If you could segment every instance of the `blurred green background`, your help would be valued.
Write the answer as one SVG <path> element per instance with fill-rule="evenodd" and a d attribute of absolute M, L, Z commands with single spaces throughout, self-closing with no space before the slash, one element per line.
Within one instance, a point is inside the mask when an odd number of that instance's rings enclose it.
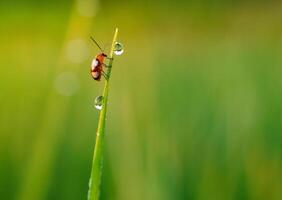
<path fill-rule="evenodd" d="M 124 55 L 115 58 L 111 79 L 109 109 L 106 129 L 102 199 L 113 200 L 229 200 L 233 199 L 282 200 L 282 55 L 282 4 L 277 1 L 260 1 L 208 0 L 194 1 L 168 0 L 142 1 L 114 0 L 102 1 L 95 0 L 51 1 L 0 1 L 0 87 L 0 200 L 86 200 L 99 112 L 93 106 L 94 98 L 102 93 L 103 82 L 93 81 L 89 73 L 91 60 L 99 51 L 88 38 L 92 34 L 103 46 L 111 43 L 115 27 L 119 28 L 119 41 L 125 45 Z"/>

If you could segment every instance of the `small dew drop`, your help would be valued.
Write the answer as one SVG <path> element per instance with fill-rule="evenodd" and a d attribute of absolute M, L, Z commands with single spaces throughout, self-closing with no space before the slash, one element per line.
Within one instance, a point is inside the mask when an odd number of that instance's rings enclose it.
<path fill-rule="evenodd" d="M 119 42 L 116 42 L 115 44 L 114 51 L 115 55 L 119 55 L 123 54 L 124 51 L 123 44 Z"/>
<path fill-rule="evenodd" d="M 102 109 L 103 101 L 104 97 L 100 95 L 101 96 L 98 96 L 95 98 L 94 105 L 96 109 L 101 110 Z"/>

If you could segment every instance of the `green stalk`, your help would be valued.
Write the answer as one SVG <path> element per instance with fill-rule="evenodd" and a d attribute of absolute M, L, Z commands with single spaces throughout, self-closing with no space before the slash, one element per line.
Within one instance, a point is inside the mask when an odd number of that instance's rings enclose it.
<path fill-rule="evenodd" d="M 116 28 L 113 40 L 109 57 L 111 58 L 109 62 L 109 66 L 107 69 L 107 73 L 108 77 L 105 81 L 105 83 L 103 93 L 103 98 L 102 109 L 100 113 L 97 132 L 96 138 L 96 142 L 94 152 L 92 166 L 91 175 L 89 183 L 88 198 L 88 200 L 99 200 L 101 183 L 102 172 L 103 162 L 103 146 L 104 142 L 105 126 L 107 107 L 108 98 L 109 84 L 113 60 L 113 55 L 116 41 L 118 33 L 118 29 Z"/>

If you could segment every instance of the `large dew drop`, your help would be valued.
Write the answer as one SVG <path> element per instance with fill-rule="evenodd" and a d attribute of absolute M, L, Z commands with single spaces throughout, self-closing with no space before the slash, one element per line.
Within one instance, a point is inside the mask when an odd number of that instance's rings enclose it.
<path fill-rule="evenodd" d="M 95 99 L 94 104 L 95 108 L 99 110 L 101 110 L 103 105 L 103 101 L 104 97 L 102 96 L 97 96 Z"/>
<path fill-rule="evenodd" d="M 115 55 L 119 55 L 123 54 L 124 51 L 123 44 L 119 43 L 121 42 L 116 42 L 114 47 L 114 51 Z"/>

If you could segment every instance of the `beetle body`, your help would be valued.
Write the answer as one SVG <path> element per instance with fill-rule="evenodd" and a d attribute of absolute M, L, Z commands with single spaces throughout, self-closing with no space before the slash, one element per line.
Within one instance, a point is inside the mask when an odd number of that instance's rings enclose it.
<path fill-rule="evenodd" d="M 91 76 L 92 76 L 94 80 L 100 81 L 103 71 L 103 69 L 104 61 L 107 56 L 106 54 L 102 53 L 98 54 L 93 60 L 91 66 Z"/>

